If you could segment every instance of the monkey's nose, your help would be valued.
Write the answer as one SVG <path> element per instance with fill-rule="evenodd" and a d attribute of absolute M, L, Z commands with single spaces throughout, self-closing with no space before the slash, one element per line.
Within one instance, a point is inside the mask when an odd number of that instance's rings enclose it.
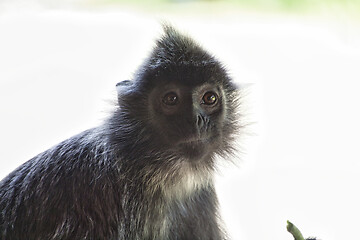
<path fill-rule="evenodd" d="M 200 113 L 198 113 L 196 117 L 196 126 L 199 134 L 200 134 L 205 131 L 206 131 L 206 128 L 209 121 L 207 117 Z"/>

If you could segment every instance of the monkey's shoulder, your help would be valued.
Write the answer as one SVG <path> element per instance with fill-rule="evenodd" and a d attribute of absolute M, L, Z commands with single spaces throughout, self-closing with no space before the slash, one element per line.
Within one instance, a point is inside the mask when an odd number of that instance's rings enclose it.
<path fill-rule="evenodd" d="M 111 152 L 108 148 L 105 137 L 100 134 L 98 129 L 94 128 L 85 131 L 70 138 L 41 153 L 24 163 L 12 172 L 0 182 L 0 189 L 5 188 L 10 188 L 16 186 L 26 186 L 46 184 L 53 187 L 57 184 L 63 184 L 68 181 L 75 181 L 94 178 L 100 178 L 104 171 L 110 171 L 109 167 L 113 159 Z M 40 185 L 35 188 L 40 188 Z"/>

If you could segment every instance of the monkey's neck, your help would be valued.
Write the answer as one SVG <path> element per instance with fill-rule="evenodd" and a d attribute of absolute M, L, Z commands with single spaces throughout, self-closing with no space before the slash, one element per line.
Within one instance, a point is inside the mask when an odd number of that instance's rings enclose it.
<path fill-rule="evenodd" d="M 155 184 L 156 178 L 160 178 L 160 176 L 154 177 L 153 182 L 146 186 L 144 193 L 144 199 L 147 204 L 146 208 L 147 208 L 143 229 L 146 239 L 164 239 L 172 225 L 177 224 L 183 220 L 180 216 L 182 211 L 188 212 L 193 206 L 201 205 L 202 195 L 206 192 L 212 192 L 214 188 L 211 175 L 205 174 L 197 174 L 190 169 L 187 173 L 184 168 L 184 174 L 180 177 L 175 177 L 172 179 L 166 179 L 171 177 L 167 176 L 163 179 L 159 179 Z"/>
<path fill-rule="evenodd" d="M 147 190 L 150 194 L 154 194 L 158 189 L 165 199 L 170 201 L 174 200 L 178 200 L 190 197 L 192 194 L 200 189 L 207 187 L 213 183 L 213 171 L 210 169 L 202 167 L 194 167 L 191 163 L 184 161 L 175 164 L 169 169 L 153 169 L 146 173 L 145 178 L 147 178 Z"/>

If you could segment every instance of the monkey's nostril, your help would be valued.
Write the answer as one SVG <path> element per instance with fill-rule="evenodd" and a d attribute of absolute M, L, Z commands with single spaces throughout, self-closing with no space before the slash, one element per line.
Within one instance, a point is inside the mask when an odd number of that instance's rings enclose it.
<path fill-rule="evenodd" d="M 196 122 L 198 130 L 202 130 L 203 128 L 207 123 L 207 121 L 202 114 L 199 114 L 198 113 Z"/>
<path fill-rule="evenodd" d="M 202 123 L 202 120 L 200 116 L 198 114 L 197 118 L 197 122 L 196 120 L 197 127 L 201 127 Z"/>

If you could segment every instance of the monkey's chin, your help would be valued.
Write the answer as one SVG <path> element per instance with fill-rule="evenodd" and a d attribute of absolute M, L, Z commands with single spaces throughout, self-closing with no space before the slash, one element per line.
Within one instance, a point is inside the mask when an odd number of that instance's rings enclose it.
<path fill-rule="evenodd" d="M 177 146 L 179 146 L 180 155 L 181 153 L 183 156 L 191 161 L 197 161 L 208 155 L 208 148 L 204 142 L 199 141 L 197 142 L 191 142 L 181 143 Z"/>

